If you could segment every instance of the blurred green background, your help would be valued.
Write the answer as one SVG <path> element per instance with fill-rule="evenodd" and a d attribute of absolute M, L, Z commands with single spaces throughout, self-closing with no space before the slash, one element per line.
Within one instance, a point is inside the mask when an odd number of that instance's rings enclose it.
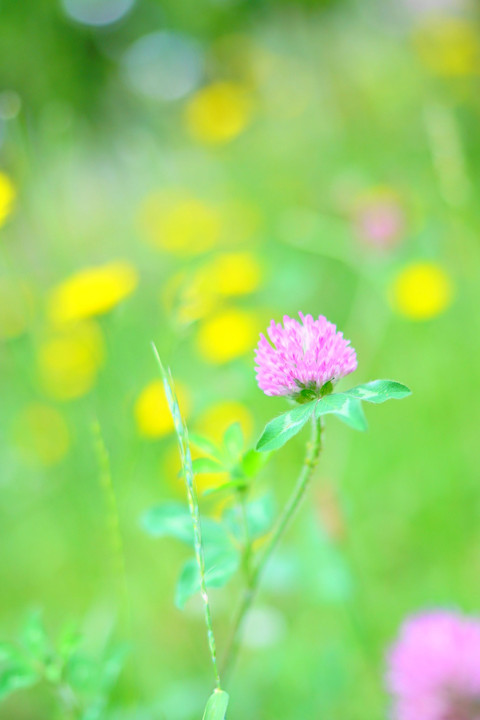
<path fill-rule="evenodd" d="M 385 652 L 403 618 L 410 612 L 439 605 L 478 610 L 480 555 L 478 444 L 480 373 L 480 216 L 476 189 L 480 181 L 480 33 L 476 3 L 458 0 L 323 1 L 202 0 L 44 0 L 28 4 L 0 0 L 0 316 L 1 475 L 0 638 L 35 649 L 44 642 L 33 609 L 41 613 L 50 642 L 69 646 L 72 626 L 83 635 L 71 685 L 90 709 L 82 711 L 54 675 L 10 694 L 0 704 L 0 719 L 190 720 L 199 717 L 213 684 L 200 605 L 194 597 L 182 612 L 174 607 L 175 582 L 187 551 L 173 540 L 149 538 L 139 520 L 155 502 L 184 498 L 176 446 L 150 345 L 154 339 L 175 377 L 189 427 L 217 439 L 237 419 L 252 446 L 267 420 L 286 409 L 285 400 L 265 397 L 255 385 L 252 350 L 269 321 L 299 312 L 327 315 L 357 349 L 359 368 L 343 387 L 380 377 L 395 378 L 413 388 L 411 399 L 368 409 L 369 431 L 364 436 L 329 418 L 325 449 L 310 497 L 272 562 L 250 620 L 231 692 L 228 718 L 378 720 L 389 713 L 383 686 Z M 298 437 L 269 462 L 251 491 L 256 496 L 273 489 L 278 509 L 292 485 L 304 451 Z M 242 582 L 237 579 L 227 588 L 212 592 L 214 623 L 221 652 Z M 104 474 L 94 423 L 98 422 L 111 466 L 112 486 Z M 220 517 L 229 500 L 201 498 L 203 512 Z M 220 481 L 221 477 L 198 476 L 201 491 Z"/>

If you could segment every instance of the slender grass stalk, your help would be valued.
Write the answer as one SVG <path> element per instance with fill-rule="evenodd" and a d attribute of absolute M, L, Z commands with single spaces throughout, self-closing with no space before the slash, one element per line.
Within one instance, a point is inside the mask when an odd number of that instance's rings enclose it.
<path fill-rule="evenodd" d="M 312 438 L 308 444 L 305 460 L 294 488 L 290 497 L 274 528 L 271 538 L 262 556 L 250 574 L 249 582 L 244 592 L 233 626 L 222 669 L 222 675 L 227 677 L 231 674 L 238 652 L 242 626 L 257 593 L 262 575 L 269 560 L 291 522 L 302 500 L 309 485 L 320 455 L 322 444 L 322 426 L 321 421 L 314 418 L 312 422 Z"/>
<path fill-rule="evenodd" d="M 104 441 L 99 422 L 95 420 L 92 425 L 92 430 L 99 471 L 99 478 L 105 501 L 106 513 L 106 521 L 112 558 L 112 563 L 117 582 L 119 597 L 120 610 L 127 627 L 129 626 L 129 607 L 125 556 L 117 500 L 112 478 L 109 454 Z"/>
<path fill-rule="evenodd" d="M 156 345 L 152 342 L 153 351 L 159 367 L 168 403 L 175 427 L 181 458 L 194 536 L 194 550 L 200 576 L 200 589 L 204 607 L 204 613 L 207 630 L 208 644 L 214 672 L 216 688 L 221 690 L 221 683 L 217 660 L 216 645 L 213 628 L 208 594 L 206 584 L 205 562 L 204 557 L 198 500 L 196 490 L 187 427 L 181 415 L 170 371 L 164 369 Z"/>

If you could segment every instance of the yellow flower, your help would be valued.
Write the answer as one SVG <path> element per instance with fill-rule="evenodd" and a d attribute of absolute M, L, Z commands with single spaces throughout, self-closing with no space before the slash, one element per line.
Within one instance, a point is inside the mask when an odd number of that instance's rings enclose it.
<path fill-rule="evenodd" d="M 433 73 L 444 76 L 460 76 L 478 72 L 480 65 L 479 43 L 475 27 L 467 21 L 460 18 L 448 17 L 438 17 L 421 25 L 416 31 L 414 37 L 414 44 L 421 59 L 427 68 Z"/>
<path fill-rule="evenodd" d="M 402 269 L 394 279 L 390 292 L 390 300 L 393 307 L 398 313 L 414 320 L 423 320 L 431 318 L 441 313 L 450 305 L 453 293 L 452 280 L 441 266 L 431 262 L 416 262 Z"/>
<path fill-rule="evenodd" d="M 117 261 L 100 266 L 89 268 L 79 271 L 68 278 L 50 292 L 48 299 L 48 314 L 51 321 L 57 324 L 78 320 L 106 313 L 114 307 L 122 300 L 133 292 L 138 282 L 138 275 L 136 270 L 130 263 Z"/>
<path fill-rule="evenodd" d="M 139 432 L 142 436 L 150 438 L 156 438 L 169 434 L 174 428 L 172 419 L 166 398 L 163 384 L 161 380 L 155 380 L 148 384 L 141 392 L 136 402 L 134 410 L 136 422 Z M 187 391 L 183 385 L 176 382 L 176 390 L 179 404 L 183 417 L 187 417 L 189 412 L 190 404 L 189 397 Z"/>
<path fill-rule="evenodd" d="M 253 254 L 246 252 L 239 252 L 220 255 L 213 259 L 211 263 L 198 272 L 203 275 L 205 286 L 222 296 L 236 296 L 251 293 L 259 286 L 261 278 L 261 268 L 257 258 Z"/>
<path fill-rule="evenodd" d="M 257 338 L 258 328 L 252 313 L 239 309 L 230 308 L 222 310 L 203 322 L 198 332 L 197 339 L 198 351 L 203 358 L 212 363 L 224 363 L 248 352 L 252 352 Z"/>
<path fill-rule="evenodd" d="M 8 216 L 11 212 L 16 195 L 15 187 L 9 177 L 0 171 L 0 227 L 4 224 Z"/>
<path fill-rule="evenodd" d="M 185 120 L 188 129 L 194 138 L 202 142 L 214 144 L 220 144 L 230 141 L 244 130 L 251 116 L 252 104 L 251 98 L 246 88 L 238 84 L 230 82 L 216 82 L 200 90 L 190 101 L 186 108 Z"/>
<path fill-rule="evenodd" d="M 252 415 L 246 406 L 238 401 L 230 400 L 217 402 L 209 407 L 200 414 L 195 421 L 194 426 L 195 430 L 200 434 L 208 437 L 217 442 L 220 442 L 227 428 L 235 422 L 239 422 L 241 426 L 245 438 L 248 439 L 251 435 L 253 427 L 253 419 Z"/>
<path fill-rule="evenodd" d="M 7 340 L 18 337 L 26 331 L 33 315 L 34 300 L 31 288 L 23 282 L 17 278 L 12 277 L 8 278 L 5 277 L 0 279 L 0 340 Z"/>
<path fill-rule="evenodd" d="M 40 378 L 45 391 L 52 397 L 61 400 L 67 400 L 82 396 L 88 392 L 95 383 L 98 371 L 102 364 L 104 356 L 104 342 L 100 327 L 93 321 L 84 321 L 68 328 L 63 332 L 54 335 L 43 342 L 38 349 L 38 363 Z"/>
<path fill-rule="evenodd" d="M 45 404 L 33 403 L 25 408 L 17 418 L 14 427 L 14 435 L 15 443 L 22 455 L 30 462 L 48 467 L 56 464 L 64 458 L 70 448 L 70 433 L 66 422 L 62 414 L 55 408 Z"/>
<path fill-rule="evenodd" d="M 156 248 L 179 255 L 192 255 L 202 253 L 208 250 L 218 242 L 222 229 L 222 218 L 217 209 L 183 191 L 158 191 L 148 195 L 140 208 L 139 215 L 139 222 L 140 228 L 146 240 Z"/>

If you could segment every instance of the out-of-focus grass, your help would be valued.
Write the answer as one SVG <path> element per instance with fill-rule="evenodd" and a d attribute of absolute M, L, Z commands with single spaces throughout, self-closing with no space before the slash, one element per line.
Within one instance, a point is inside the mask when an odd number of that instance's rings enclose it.
<path fill-rule="evenodd" d="M 254 381 L 252 347 L 270 319 L 299 311 L 326 314 L 351 339 L 360 360 L 354 383 L 381 377 L 397 378 L 411 387 L 414 395 L 404 403 L 368 408 L 369 432 L 362 436 L 328 419 L 326 447 L 311 500 L 271 564 L 231 690 L 230 717 L 376 719 L 387 715 L 382 683 L 384 653 L 400 621 L 410 611 L 435 605 L 457 605 L 475 611 L 480 551 L 477 439 L 480 374 L 478 210 L 474 191 L 479 175 L 477 82 L 479 33 L 474 20 L 410 15 L 400 22 L 340 5 L 325 15 L 296 8 L 262 10 L 244 26 L 240 11 L 216 31 L 196 32 L 208 68 L 195 88 L 174 103 L 144 98 L 128 85 L 122 58 L 130 43 L 151 29 L 140 7 L 111 30 L 67 25 L 78 46 L 59 50 L 61 21 L 58 17 L 49 65 L 69 56 L 69 91 L 55 85 L 56 72 L 44 84 L 7 73 L 8 90 L 18 91 L 24 103 L 16 116 L 2 120 L 0 206 L 0 293 L 1 495 L 0 626 L 4 639 L 12 638 L 30 606 L 40 606 L 53 636 L 70 617 L 79 621 L 93 656 L 112 634 L 130 640 L 130 655 L 111 702 L 111 718 L 165 717 L 174 720 L 197 718 L 211 687 L 203 628 L 195 599 L 182 614 L 173 605 L 174 585 L 185 552 L 171 541 L 153 541 L 143 534 L 138 520 L 145 509 L 161 499 L 184 497 L 167 409 L 155 393 L 156 370 L 149 347 L 153 338 L 174 372 L 190 428 L 219 435 L 238 416 L 252 445 L 267 420 L 284 409 L 283 400 L 263 397 Z M 118 619 L 121 603 L 92 428 L 98 420 L 110 458 L 124 548 L 130 621 L 125 627 Z M 301 442 L 293 441 L 262 473 L 258 489 L 274 486 L 280 507 L 301 459 Z M 0 718 L 43 718 L 53 712 L 47 690 L 19 692 L 0 707 Z M 69 318 L 57 287 L 86 268 L 101 268 L 101 281 L 72 290 L 78 318 Z M 211 594 L 220 647 L 237 598 L 238 585 Z M 95 94 L 94 120 L 85 120 L 80 99 Z M 18 22 L 12 10 L 2 32 L 18 36 Z M 86 31 L 95 50 L 88 61 L 81 61 Z M 126 263 L 127 281 L 108 271 L 118 262 Z M 216 513 L 213 500 L 204 500 L 205 509 Z"/>

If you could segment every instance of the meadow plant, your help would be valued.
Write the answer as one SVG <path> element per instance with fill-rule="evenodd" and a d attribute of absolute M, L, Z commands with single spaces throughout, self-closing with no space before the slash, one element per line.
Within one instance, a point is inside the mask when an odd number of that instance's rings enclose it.
<path fill-rule="evenodd" d="M 47 631 L 40 611 L 34 609 L 25 618 L 15 641 L 0 642 L 0 703 L 18 690 L 47 690 L 56 713 L 53 717 L 68 720 L 100 720 L 105 717 L 111 694 L 125 663 L 128 647 L 123 643 L 108 641 L 95 658 L 85 647 L 85 639 L 74 624 L 67 622 L 60 627 L 57 637 L 52 637 Z"/>
<path fill-rule="evenodd" d="M 272 321 L 268 330 L 269 341 L 262 333 L 255 353 L 258 386 L 268 395 L 286 396 L 294 406 L 267 424 L 255 448 L 244 450 L 241 428 L 237 422 L 227 429 L 221 448 L 204 436 L 190 435 L 180 412 L 170 371 L 164 368 L 157 351 L 153 345 L 177 435 L 189 507 L 174 503 L 165 503 L 148 511 L 143 518 L 144 527 L 153 537 L 172 536 L 192 546 L 193 555 L 181 572 L 176 591 L 176 603 L 180 608 L 194 593 L 201 592 L 214 679 L 214 691 L 207 703 L 203 720 L 224 720 L 229 699 L 224 687 L 233 668 L 240 644 L 243 625 L 257 593 L 266 565 L 289 525 L 308 488 L 321 453 L 323 424 L 326 416 L 332 414 L 354 429 L 365 430 L 367 426 L 361 401 L 379 404 L 389 399 L 406 397 L 411 391 L 400 383 L 389 380 L 375 380 L 339 393 L 335 391 L 337 382 L 357 368 L 356 352 L 335 326 L 322 316 L 315 320 L 312 316 L 299 313 L 300 322 L 285 315 L 282 325 Z M 261 550 L 254 551 L 254 538 L 265 533 L 266 509 L 250 499 L 252 481 L 271 454 L 300 432 L 307 422 L 311 422 L 311 438 L 308 443 L 304 462 L 285 506 L 278 516 Z M 208 587 L 223 587 L 239 569 L 243 570 L 245 585 L 225 648 L 222 663 L 218 661 L 208 593 Z M 199 472 L 225 472 L 231 476 L 228 482 L 210 491 L 226 495 L 231 502 L 221 520 L 201 516 L 194 475 Z M 190 442 L 206 455 L 192 462 Z"/>

